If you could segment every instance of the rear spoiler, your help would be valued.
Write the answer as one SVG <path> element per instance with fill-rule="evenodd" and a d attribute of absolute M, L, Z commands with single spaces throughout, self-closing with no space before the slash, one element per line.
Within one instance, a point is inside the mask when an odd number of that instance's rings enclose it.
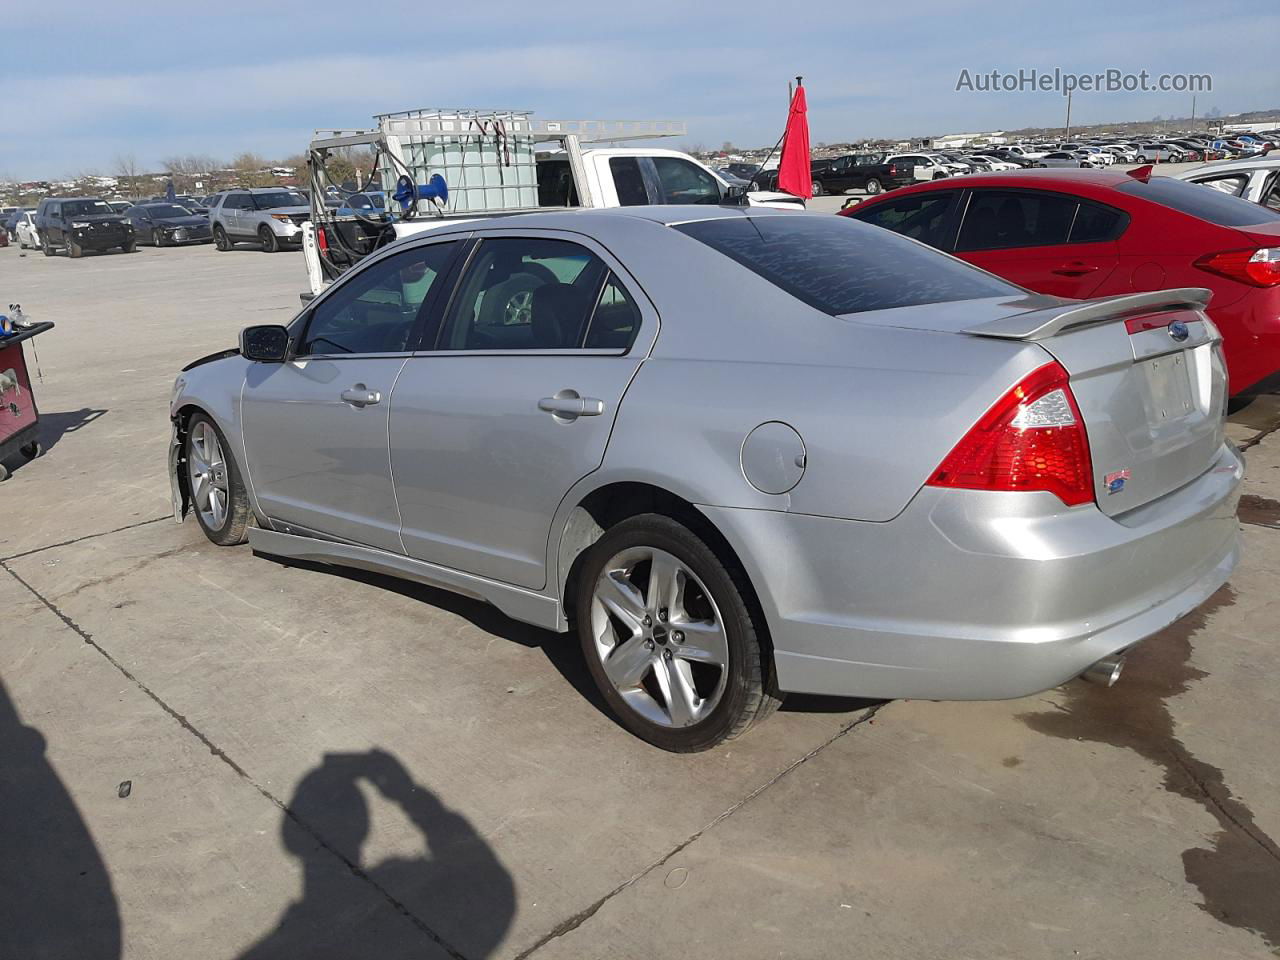
<path fill-rule="evenodd" d="M 1122 295 L 1015 314 L 965 329 L 963 333 L 979 336 L 1018 340 L 1042 340 L 1056 335 L 1067 329 L 1144 313 L 1181 308 L 1204 310 L 1213 294 L 1204 288 L 1179 288 L 1168 290 Z"/>

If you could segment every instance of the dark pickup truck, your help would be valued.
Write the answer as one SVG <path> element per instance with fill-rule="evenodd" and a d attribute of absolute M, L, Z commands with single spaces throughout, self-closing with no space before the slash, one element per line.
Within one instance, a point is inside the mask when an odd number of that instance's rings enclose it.
<path fill-rule="evenodd" d="M 886 162 L 886 154 L 851 154 L 812 163 L 811 172 L 814 196 L 825 194 L 840 195 L 851 189 L 864 189 L 866 193 L 872 195 L 916 182 L 911 166 Z"/>

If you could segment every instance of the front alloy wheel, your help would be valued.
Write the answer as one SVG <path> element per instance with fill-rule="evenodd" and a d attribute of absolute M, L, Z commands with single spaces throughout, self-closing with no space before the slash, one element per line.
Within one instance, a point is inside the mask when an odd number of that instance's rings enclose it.
<path fill-rule="evenodd" d="M 247 493 L 234 460 L 228 453 L 224 438 L 210 419 L 202 414 L 196 414 L 189 423 L 185 454 L 188 488 L 199 524 L 209 540 L 218 545 L 231 545 L 243 542 L 250 515 Z"/>
<path fill-rule="evenodd" d="M 629 518 L 609 529 L 591 549 L 579 573 L 576 621 L 588 667 L 603 696 L 625 727 L 656 746 L 679 753 L 704 750 L 737 736 L 773 710 L 779 702 L 769 691 L 766 678 L 771 666 L 763 655 L 741 576 L 732 574 L 699 536 L 670 517 L 650 514 Z"/>

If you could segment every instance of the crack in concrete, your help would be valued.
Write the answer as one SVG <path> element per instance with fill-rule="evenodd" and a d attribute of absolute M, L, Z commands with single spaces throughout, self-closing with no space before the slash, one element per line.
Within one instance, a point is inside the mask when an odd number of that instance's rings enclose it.
<path fill-rule="evenodd" d="M 321 833 L 301 818 L 285 803 L 257 781 L 219 746 L 151 689 L 96 641 L 94 637 L 8 565 L 7 559 L 0 560 L 0 568 L 9 574 L 86 644 L 91 647 L 162 710 L 243 780 L 310 836 L 315 842 L 342 863 L 352 875 L 377 892 L 395 911 L 403 916 L 427 937 L 455 960 L 468 960 L 463 954 L 446 941 L 402 902 L 374 880 L 358 865 L 332 846 Z"/>
<path fill-rule="evenodd" d="M 25 558 L 46 551 L 83 542 L 92 539 L 108 536 L 165 520 L 173 519 L 171 514 L 160 517 L 156 517 L 134 523 L 110 530 L 94 533 L 25 551 L 5 557 L 0 557 L 0 565 L 10 561 Z"/>
<path fill-rule="evenodd" d="M 871 721 L 886 704 L 880 703 L 867 708 L 861 715 L 804 755 L 794 760 L 772 777 L 730 806 L 701 828 L 659 858 L 618 885 L 581 911 L 563 920 L 530 946 L 515 956 L 514 960 L 525 960 L 550 942 L 576 930 L 593 917 L 604 905 L 666 863 L 697 840 L 723 822 L 800 766 L 862 724 Z"/>

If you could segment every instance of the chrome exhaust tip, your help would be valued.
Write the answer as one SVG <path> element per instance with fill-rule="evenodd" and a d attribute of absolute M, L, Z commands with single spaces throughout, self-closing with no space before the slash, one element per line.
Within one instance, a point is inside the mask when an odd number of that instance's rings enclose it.
<path fill-rule="evenodd" d="M 1121 675 L 1125 662 L 1124 656 L 1114 655 L 1101 659 L 1086 669 L 1080 676 L 1085 680 L 1106 687 L 1111 687 L 1117 682 Z"/>

